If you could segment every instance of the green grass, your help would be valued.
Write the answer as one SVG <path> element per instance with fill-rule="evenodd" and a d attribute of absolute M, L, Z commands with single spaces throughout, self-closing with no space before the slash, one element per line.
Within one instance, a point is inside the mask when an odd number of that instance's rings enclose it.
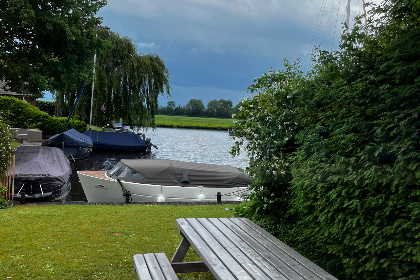
<path fill-rule="evenodd" d="M 137 253 L 153 253 L 164 252 L 170 260 L 182 238 L 175 223 L 176 218 L 219 217 L 229 217 L 233 216 L 233 211 L 224 209 L 233 207 L 232 205 L 198 206 L 152 206 L 140 205 L 118 206 L 84 205 L 22 205 L 0 210 L 0 279 L 137 279 L 133 266 L 132 256 Z M 210 273 L 196 273 L 194 274 L 177 274 L 182 279 L 214 279 Z M 190 251 L 187 255 L 188 260 L 199 260 L 196 253 Z"/>
<path fill-rule="evenodd" d="M 233 119 L 208 118 L 200 117 L 175 116 L 161 115 L 156 115 L 155 118 L 156 124 L 157 126 L 185 128 L 194 128 L 217 129 L 223 129 L 227 130 L 229 128 L 233 126 Z"/>

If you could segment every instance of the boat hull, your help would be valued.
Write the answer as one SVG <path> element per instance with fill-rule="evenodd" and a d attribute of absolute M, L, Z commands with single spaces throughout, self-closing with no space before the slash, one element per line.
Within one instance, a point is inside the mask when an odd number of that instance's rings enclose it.
<path fill-rule="evenodd" d="M 14 190 L 15 190 L 14 195 L 15 200 L 22 200 L 22 194 L 24 194 L 25 200 L 32 201 L 57 201 L 65 199 L 69 193 L 71 189 L 71 184 L 69 181 L 63 184 L 59 185 L 47 185 L 41 186 L 38 182 L 35 181 L 31 182 L 27 182 L 24 184 L 16 182 Z"/>
<path fill-rule="evenodd" d="M 222 201 L 243 201 L 242 195 L 247 194 L 250 190 L 246 187 L 232 187 L 228 188 L 202 187 L 166 186 L 144 184 L 129 182 L 121 180 L 118 181 L 107 176 L 105 171 L 78 171 L 78 176 L 86 196 L 88 202 L 126 202 L 126 193 L 129 192 L 130 196 L 129 198 L 131 202 L 157 202 L 164 198 L 164 202 L 186 202 L 209 201 L 217 201 L 217 193 L 220 192 Z"/>

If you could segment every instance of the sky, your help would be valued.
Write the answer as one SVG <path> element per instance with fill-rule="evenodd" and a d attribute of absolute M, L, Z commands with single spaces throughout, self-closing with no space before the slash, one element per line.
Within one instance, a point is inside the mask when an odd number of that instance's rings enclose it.
<path fill-rule="evenodd" d="M 347 0 L 175 0 L 108 0 L 108 4 L 99 11 L 98 16 L 103 17 L 103 25 L 120 34 L 131 38 L 137 46 L 139 54 L 153 53 L 162 58 L 169 72 L 171 91 L 171 98 L 160 97 L 159 106 L 166 106 L 168 101 L 174 101 L 176 105 L 185 106 L 190 99 L 200 99 L 206 107 L 210 100 L 231 100 L 234 106 L 241 100 L 252 95 L 245 90 L 253 83 L 254 78 L 259 77 L 270 69 L 281 70 L 284 58 L 292 62 L 300 58 L 301 69 L 305 71 L 310 66 L 310 52 L 316 44 L 325 50 L 337 49 L 346 16 Z M 350 19 L 363 12 L 362 0 L 352 0 L 350 7 Z M 369 1 L 379 4 L 379 0 Z"/>

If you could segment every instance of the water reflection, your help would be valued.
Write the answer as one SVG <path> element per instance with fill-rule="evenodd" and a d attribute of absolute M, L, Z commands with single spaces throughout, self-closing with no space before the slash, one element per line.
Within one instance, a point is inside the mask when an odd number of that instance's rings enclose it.
<path fill-rule="evenodd" d="M 153 148 L 151 158 L 160 159 L 167 159 L 216 164 L 230 165 L 244 169 L 248 166 L 249 162 L 248 158 L 243 153 L 238 157 L 233 158 L 229 153 L 234 141 L 229 135 L 227 131 L 215 131 L 203 130 L 181 129 L 159 128 L 154 131 L 150 130 L 145 134 L 158 149 Z M 77 175 L 77 170 L 108 170 L 122 158 L 136 159 L 145 157 L 145 155 L 137 153 L 107 152 L 93 152 L 89 158 L 79 160 L 71 162 L 72 172 L 70 179 L 72 186 L 69 196 L 67 197 L 67 201 L 87 201 Z"/>

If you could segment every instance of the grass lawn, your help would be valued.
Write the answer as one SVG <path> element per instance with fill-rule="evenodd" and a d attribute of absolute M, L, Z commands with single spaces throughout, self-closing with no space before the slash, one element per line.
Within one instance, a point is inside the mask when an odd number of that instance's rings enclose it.
<path fill-rule="evenodd" d="M 132 256 L 137 253 L 153 253 L 164 252 L 170 260 L 181 240 L 175 221 L 177 218 L 220 217 L 232 217 L 233 211 L 225 208 L 234 208 L 230 205 L 192 206 L 157 206 L 135 205 L 122 206 L 94 205 L 22 205 L 0 210 L 0 279 L 137 279 L 133 266 Z M 182 279 L 214 279 L 210 273 L 196 273 L 194 274 L 177 274 Z M 199 260 L 198 255 L 192 251 L 187 254 L 188 261 Z"/>
<path fill-rule="evenodd" d="M 233 127 L 233 119 L 229 118 L 230 119 L 211 118 L 197 117 L 177 116 L 159 115 L 155 116 L 156 125 L 159 126 L 172 127 L 176 128 L 177 127 L 204 128 L 211 129 L 209 128 L 216 129 L 223 129 L 227 130 L 228 128 Z"/>

